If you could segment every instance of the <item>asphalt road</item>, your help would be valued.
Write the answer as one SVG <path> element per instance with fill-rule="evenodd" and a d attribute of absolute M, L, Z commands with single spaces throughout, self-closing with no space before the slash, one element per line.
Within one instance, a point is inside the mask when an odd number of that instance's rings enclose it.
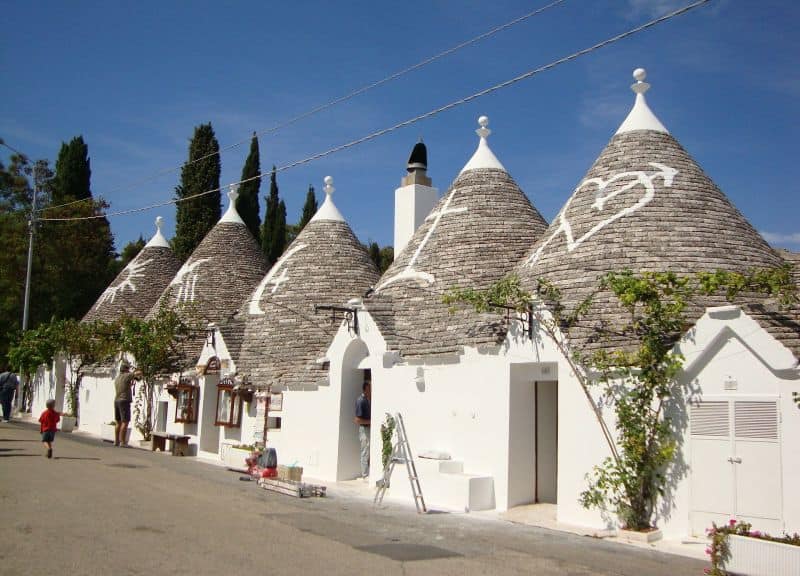
<path fill-rule="evenodd" d="M 534 574 L 538 576 L 629 575 L 673 576 L 702 574 L 705 562 L 548 530 L 483 519 L 466 514 L 415 514 L 412 508 L 394 505 L 377 510 L 363 500 L 334 493 L 326 498 L 297 499 L 261 490 L 254 483 L 239 481 L 239 474 L 193 460 L 133 449 L 122 449 L 82 436 L 58 433 L 53 460 L 46 460 L 36 427 L 18 422 L 0 425 L 0 574 L 5 576 L 50 574 L 83 575 L 233 574 L 304 575 L 439 575 Z"/>

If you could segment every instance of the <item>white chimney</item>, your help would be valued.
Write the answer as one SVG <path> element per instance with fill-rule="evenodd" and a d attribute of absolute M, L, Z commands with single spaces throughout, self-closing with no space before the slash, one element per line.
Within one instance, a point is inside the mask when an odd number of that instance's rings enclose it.
<path fill-rule="evenodd" d="M 438 189 L 431 186 L 432 182 L 426 173 L 427 167 L 427 149 L 421 140 L 413 148 L 407 167 L 408 174 L 401 180 L 401 187 L 397 188 L 395 192 L 394 254 L 396 258 L 402 251 L 414 233 L 433 209 L 439 200 Z"/>

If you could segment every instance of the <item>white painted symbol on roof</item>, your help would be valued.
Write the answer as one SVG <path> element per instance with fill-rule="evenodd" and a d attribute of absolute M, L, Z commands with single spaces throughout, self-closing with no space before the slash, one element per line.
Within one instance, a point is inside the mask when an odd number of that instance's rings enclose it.
<path fill-rule="evenodd" d="M 144 270 L 151 261 L 150 259 L 139 261 L 135 259 L 126 267 L 127 273 L 124 280 L 117 285 L 109 287 L 100 297 L 99 302 L 101 304 L 107 301 L 113 303 L 118 293 L 123 292 L 126 288 L 132 292 L 136 292 L 136 287 L 133 280 L 144 276 Z"/>
<path fill-rule="evenodd" d="M 300 243 L 293 247 L 283 254 L 262 280 L 252 295 L 249 304 L 248 311 L 250 315 L 263 315 L 264 313 L 260 305 L 261 300 L 268 285 L 274 285 L 270 294 L 275 294 L 282 284 L 286 282 L 289 278 L 286 274 L 288 268 L 285 266 L 294 254 L 306 248 L 307 244 Z M 279 269 L 281 270 L 280 276 L 272 279 Z"/>
<path fill-rule="evenodd" d="M 531 266 L 537 262 L 544 250 L 558 234 L 563 233 L 566 240 L 566 251 L 571 252 L 600 230 L 619 219 L 638 210 L 650 202 L 655 197 L 655 189 L 654 182 L 657 177 L 661 177 L 665 187 L 671 187 L 678 170 L 657 162 L 650 162 L 649 165 L 658 170 L 650 175 L 643 171 L 635 171 L 620 173 L 607 180 L 600 178 L 593 178 L 585 180 L 577 187 L 559 215 L 559 225 L 553 233 L 536 251 L 527 261 L 526 265 Z M 577 239 L 574 238 L 572 228 L 566 214 L 573 199 L 581 189 L 590 185 L 597 186 L 596 198 L 592 205 L 593 209 L 599 211 L 603 210 L 607 202 L 618 195 L 639 185 L 644 188 L 644 194 L 636 203 L 621 210 L 609 217 L 597 223 L 588 231 Z M 604 195 L 606 188 L 611 184 L 626 179 L 632 179 L 632 181 L 611 192 Z"/>
<path fill-rule="evenodd" d="M 202 258 L 190 263 L 188 262 L 183 265 L 171 283 L 172 286 L 179 286 L 176 298 L 176 303 L 194 302 L 196 293 L 196 284 L 199 276 L 199 272 L 195 271 L 201 264 L 211 259 L 209 258 Z"/>
<path fill-rule="evenodd" d="M 269 281 L 269 283 L 274 285 L 271 291 L 273 294 L 277 291 L 281 284 L 288 280 L 288 276 L 286 274 L 287 268 L 284 267 L 281 271 L 281 275 L 277 278 L 274 278 Z"/>
<path fill-rule="evenodd" d="M 398 274 L 388 279 L 375 289 L 378 292 L 387 286 L 393 283 L 404 280 L 412 280 L 416 281 L 420 284 L 431 284 L 435 282 L 435 277 L 431 274 L 413 269 L 414 265 L 433 233 L 436 229 L 443 216 L 450 214 L 464 213 L 469 209 L 466 207 L 448 209 L 458 191 L 457 189 L 452 191 L 450 195 L 445 202 L 441 210 L 437 212 L 433 212 L 426 217 L 426 221 L 434 220 L 429 229 L 412 256 L 405 268 Z"/>

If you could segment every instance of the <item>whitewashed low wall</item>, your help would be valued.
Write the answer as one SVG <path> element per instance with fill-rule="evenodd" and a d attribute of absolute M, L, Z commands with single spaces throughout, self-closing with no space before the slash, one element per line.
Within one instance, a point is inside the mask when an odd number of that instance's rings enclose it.
<path fill-rule="evenodd" d="M 797 576 L 800 572 L 800 546 L 796 546 L 741 536 L 731 535 L 728 538 L 730 549 L 730 559 L 724 567 L 731 575 L 746 576 Z"/>

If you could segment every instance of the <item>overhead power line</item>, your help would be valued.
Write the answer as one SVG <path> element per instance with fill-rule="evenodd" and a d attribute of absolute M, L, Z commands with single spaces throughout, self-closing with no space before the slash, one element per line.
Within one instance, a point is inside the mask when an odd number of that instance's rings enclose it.
<path fill-rule="evenodd" d="M 27 160 L 28 157 L 23 153 L 12 146 L 6 143 L 3 138 L 0 138 L 0 145 L 1 145 L 7 148 L 22 158 L 26 160 Z"/>
<path fill-rule="evenodd" d="M 505 88 L 605 47 L 615 43 L 703 6 L 713 0 L 698 0 L 693 3 L 642 24 L 636 27 L 566 56 L 470 95 L 396 124 L 299 160 L 283 165 L 275 169 L 277 173 L 297 167 L 375 139 L 387 134 L 416 123 Z M 40 218 L 39 221 L 64 221 L 83 220 L 131 214 L 185 201 L 221 191 L 225 186 L 217 188 L 182 198 L 169 200 L 142 207 L 85 217 L 59 218 Z M 269 175 L 269 172 L 228 184 L 227 186 L 242 184 Z"/>
<path fill-rule="evenodd" d="M 280 130 L 332 107 L 347 101 L 399 78 L 469 46 L 479 42 L 542 13 L 562 3 L 567 0 L 554 0 L 548 4 L 525 14 L 506 23 L 495 27 L 481 34 L 391 74 L 377 81 L 362 86 L 350 92 L 272 126 L 260 132 L 254 133 L 258 136 L 273 134 Z M 183 167 L 197 163 L 243 145 L 250 142 L 252 137 L 249 137 L 176 167 L 167 168 L 157 172 L 152 175 L 111 192 L 113 193 L 126 191 L 152 181 L 164 175 L 178 171 Z M 82 199 L 59 205 L 42 208 L 41 211 L 54 209 L 89 200 Z"/>

